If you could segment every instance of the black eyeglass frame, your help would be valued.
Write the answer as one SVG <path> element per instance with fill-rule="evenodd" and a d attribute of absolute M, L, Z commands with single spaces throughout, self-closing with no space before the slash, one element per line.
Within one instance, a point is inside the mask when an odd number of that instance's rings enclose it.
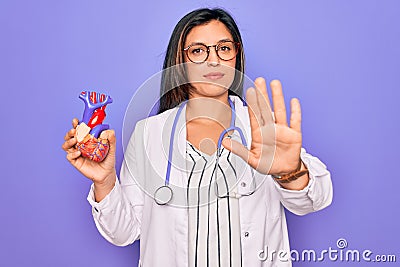
<path fill-rule="evenodd" d="M 208 46 L 203 43 L 198 43 L 192 44 L 182 50 L 186 53 L 187 58 L 192 62 L 196 64 L 200 64 L 204 63 L 208 59 L 210 52 L 210 48 L 213 47 L 214 47 L 218 58 L 224 61 L 229 61 L 236 57 L 239 51 L 240 47 L 240 44 L 241 43 L 228 40 L 223 40 L 214 45 L 210 45 Z M 203 61 L 199 62 L 193 61 L 188 54 L 188 50 L 193 46 L 195 46 L 196 45 L 202 45 L 205 47 L 207 47 L 207 55 L 205 59 Z M 235 54 L 232 58 L 228 59 L 224 59 L 219 55 L 218 50 L 219 45 L 220 45 L 227 42 L 232 43 L 233 43 L 236 49 L 236 53 Z"/>

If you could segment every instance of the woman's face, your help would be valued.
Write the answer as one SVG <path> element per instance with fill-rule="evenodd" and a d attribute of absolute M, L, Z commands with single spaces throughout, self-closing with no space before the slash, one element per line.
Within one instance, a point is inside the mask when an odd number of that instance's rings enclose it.
<path fill-rule="evenodd" d="M 234 79 L 235 72 L 236 56 L 229 60 L 224 60 L 219 57 L 226 59 L 230 58 L 229 53 L 233 52 L 229 49 L 237 49 L 234 45 L 232 35 L 226 27 L 221 21 L 213 20 L 206 24 L 194 27 L 188 34 L 184 44 L 184 48 L 191 46 L 185 53 L 185 59 L 187 74 L 189 81 L 194 88 L 190 93 L 190 97 L 227 97 L 228 90 Z M 209 47 L 209 53 L 207 59 L 202 63 L 193 63 L 192 60 L 199 62 L 207 56 L 207 52 L 199 43 Z M 218 45 L 219 53 L 220 57 L 218 56 L 214 45 Z"/>

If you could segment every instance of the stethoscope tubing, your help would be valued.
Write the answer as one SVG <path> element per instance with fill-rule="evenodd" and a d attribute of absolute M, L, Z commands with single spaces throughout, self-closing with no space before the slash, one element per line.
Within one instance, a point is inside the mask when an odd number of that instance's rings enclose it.
<path fill-rule="evenodd" d="M 187 102 L 187 100 L 183 102 L 182 102 L 178 109 L 177 113 L 174 119 L 173 126 L 172 126 L 170 139 L 169 146 L 168 161 L 166 174 L 165 185 L 168 186 L 169 184 L 170 174 L 172 162 L 173 149 L 174 137 L 175 132 L 178 120 L 182 111 L 185 106 Z"/>

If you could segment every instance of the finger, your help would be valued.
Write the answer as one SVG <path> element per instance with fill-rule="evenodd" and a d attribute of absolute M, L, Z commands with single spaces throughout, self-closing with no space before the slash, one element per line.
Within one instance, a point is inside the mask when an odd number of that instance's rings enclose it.
<path fill-rule="evenodd" d="M 224 140 L 223 138 L 222 144 L 226 149 L 237 155 L 247 162 L 249 157 L 250 151 L 241 143 L 230 138 L 225 138 Z"/>
<path fill-rule="evenodd" d="M 272 116 L 269 98 L 265 79 L 261 77 L 260 77 L 255 80 L 255 84 L 257 89 L 257 96 L 258 104 L 260 111 L 263 125 L 265 125 L 268 121 L 272 121 Z"/>
<path fill-rule="evenodd" d="M 64 142 L 62 146 L 63 147 L 61 148 L 67 152 L 71 152 L 70 149 L 74 147 L 76 145 L 77 141 L 78 140 L 74 137 Z"/>
<path fill-rule="evenodd" d="M 237 155 L 255 169 L 257 165 L 257 161 L 250 151 L 241 143 L 237 141 L 233 140 L 229 138 L 225 138 L 222 143 L 225 148 L 233 153 Z"/>
<path fill-rule="evenodd" d="M 66 157 L 69 162 L 73 163 L 76 159 L 80 157 L 81 153 L 82 152 L 78 150 L 70 153 L 67 153 Z"/>
<path fill-rule="evenodd" d="M 299 100 L 297 98 L 293 98 L 292 100 L 291 98 L 291 111 L 290 124 L 290 128 L 297 131 L 297 132 L 301 132 L 301 108 Z"/>
<path fill-rule="evenodd" d="M 68 131 L 64 137 L 65 142 L 66 141 L 73 137 L 74 135 L 75 137 L 76 132 L 76 128 L 79 122 L 77 118 L 75 118 L 72 120 L 72 124 L 73 128 L 69 131 Z"/>
<path fill-rule="evenodd" d="M 246 93 L 246 100 L 248 105 L 248 109 L 250 122 L 252 136 L 252 140 L 255 141 L 260 141 L 261 137 L 255 134 L 256 130 L 260 128 L 262 119 L 261 116 L 261 112 L 259 108 L 257 100 L 256 89 L 252 88 L 249 88 Z"/>
<path fill-rule="evenodd" d="M 272 97 L 274 109 L 275 120 L 277 124 L 287 125 L 286 109 L 282 90 L 282 86 L 279 80 L 273 80 L 270 84 L 272 93 Z"/>
<path fill-rule="evenodd" d="M 65 142 L 66 141 L 74 137 L 76 133 L 76 129 L 70 129 L 66 134 L 64 137 Z"/>
<path fill-rule="evenodd" d="M 78 119 L 76 118 L 75 117 L 72 121 L 72 125 L 74 129 L 76 128 L 79 123 Z"/>

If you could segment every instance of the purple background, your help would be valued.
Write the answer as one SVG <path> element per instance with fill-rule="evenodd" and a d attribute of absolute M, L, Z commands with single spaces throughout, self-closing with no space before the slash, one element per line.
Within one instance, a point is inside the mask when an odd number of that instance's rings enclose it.
<path fill-rule="evenodd" d="M 169 37 L 175 24 L 184 14 L 198 7 L 224 7 L 234 15 L 243 36 L 247 59 L 247 74 L 252 78 L 263 76 L 270 80 L 278 77 L 283 83 L 287 104 L 290 97 L 299 97 L 302 103 L 303 117 L 304 147 L 327 164 L 332 176 L 334 187 L 334 200 L 330 207 L 320 212 L 300 217 L 288 213 L 289 232 L 292 248 L 321 250 L 336 247 L 337 238 L 346 238 L 349 249 L 370 249 L 376 254 L 397 254 L 398 262 L 400 257 L 398 218 L 400 194 L 399 155 L 400 144 L 398 110 L 400 66 L 400 2 L 396 0 L 347 1 L 343 0 L 261 1 L 143 1 L 61 1 L 39 0 L 34 1 L 0 0 L 0 85 L 2 97 L 0 108 L 2 123 L 0 135 L 2 141 L 1 172 L 0 266 L 137 266 L 139 242 L 124 248 L 113 246 L 103 239 L 96 230 L 86 198 L 91 183 L 69 165 L 61 148 L 64 134 L 70 127 L 71 118 L 82 116 L 83 104 L 77 97 L 82 90 L 96 90 L 109 93 L 115 101 L 108 108 L 107 122 L 115 128 L 118 140 L 118 169 L 122 159 L 121 132 L 124 112 L 134 91 L 149 77 L 160 70 Z M 293 266 L 349 266 L 348 262 L 326 262 L 320 263 L 297 263 Z M 396 266 L 395 262 L 379 265 Z M 351 265 L 365 266 L 365 262 Z"/>

